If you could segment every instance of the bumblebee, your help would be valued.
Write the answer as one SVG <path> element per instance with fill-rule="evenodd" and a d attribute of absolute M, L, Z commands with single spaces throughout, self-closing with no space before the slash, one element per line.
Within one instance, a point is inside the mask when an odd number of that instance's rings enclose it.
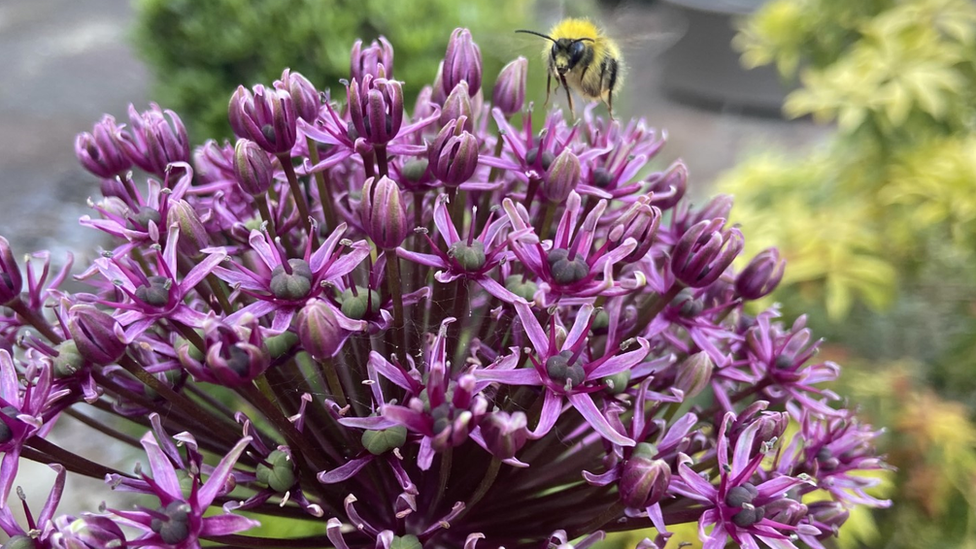
<path fill-rule="evenodd" d="M 573 112 L 573 101 L 570 89 L 575 90 L 588 100 L 601 100 L 607 105 L 610 118 L 613 119 L 612 105 L 614 96 L 622 83 L 623 63 L 619 46 L 588 19 L 567 18 L 552 27 L 548 35 L 529 30 L 517 30 L 516 32 L 536 35 L 552 42 L 552 46 L 543 49 L 543 59 L 548 65 L 546 104 L 548 103 L 553 79 L 557 80 L 557 89 L 560 84 L 565 88 L 570 111 Z"/>

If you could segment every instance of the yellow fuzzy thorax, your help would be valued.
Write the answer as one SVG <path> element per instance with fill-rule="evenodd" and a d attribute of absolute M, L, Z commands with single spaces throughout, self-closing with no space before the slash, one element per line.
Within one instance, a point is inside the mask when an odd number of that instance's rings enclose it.
<path fill-rule="evenodd" d="M 620 53 L 618 48 L 612 41 L 608 40 L 605 34 L 591 21 L 585 18 L 566 18 L 554 25 L 550 30 L 549 35 L 552 39 L 557 40 L 564 38 L 572 39 L 589 38 L 593 40 L 592 45 L 596 50 L 597 57 L 602 57 L 604 47 L 613 57 L 619 57 Z"/>

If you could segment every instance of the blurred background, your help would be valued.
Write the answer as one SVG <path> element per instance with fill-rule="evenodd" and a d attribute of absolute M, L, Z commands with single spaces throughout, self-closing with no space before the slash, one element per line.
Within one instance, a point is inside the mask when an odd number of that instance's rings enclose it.
<path fill-rule="evenodd" d="M 617 108 L 618 118 L 641 117 L 670 136 L 658 165 L 683 157 L 690 170 L 690 190 L 699 205 L 716 193 L 735 194 L 734 221 L 742 224 L 750 257 L 766 246 L 778 246 L 789 261 L 786 278 L 774 297 L 790 318 L 806 313 L 814 330 L 828 339 L 821 357 L 846 366 L 837 391 L 859 404 L 870 423 L 888 428 L 880 443 L 895 468 L 885 479 L 883 496 L 896 501 L 891 510 L 855 513 L 843 529 L 837 546 L 845 548 L 976 547 L 976 188 L 976 6 L 971 0 L 680 0 L 616 1 L 429 0 L 418 2 L 379 0 L 2 0 L 0 12 L 0 231 L 19 253 L 49 248 L 58 262 L 72 249 L 83 266 L 98 247 L 98 235 L 76 225 L 98 183 L 76 164 L 73 139 L 107 112 L 123 122 L 130 102 L 143 111 L 150 100 L 180 113 L 195 143 L 228 137 L 226 102 L 238 84 L 270 83 L 288 66 L 342 98 L 352 41 L 385 35 L 395 47 L 394 77 L 404 81 L 409 105 L 420 88 L 432 81 L 453 27 L 468 26 L 482 50 L 487 88 L 503 64 L 520 54 L 530 58 L 530 98 L 540 105 L 546 95 L 540 43 L 511 32 L 521 28 L 543 31 L 566 15 L 590 15 L 621 43 L 629 71 Z M 98 508 L 105 488 L 72 478 L 61 512 Z M 45 467 L 24 467 L 18 479 L 38 509 L 54 477 Z M 78 422 L 65 418 L 56 434 L 76 448 L 88 434 Z M 79 452 L 118 467 L 132 459 L 94 446 Z M 607 546 L 633 547 L 640 535 L 613 539 Z M 693 530 L 681 530 L 668 547 L 697 538 Z"/>

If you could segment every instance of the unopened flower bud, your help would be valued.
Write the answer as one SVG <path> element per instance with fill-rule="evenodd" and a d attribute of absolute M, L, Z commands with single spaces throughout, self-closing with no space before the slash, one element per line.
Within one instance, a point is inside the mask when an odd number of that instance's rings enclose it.
<path fill-rule="evenodd" d="M 353 80 L 347 87 L 349 113 L 359 137 L 374 145 L 384 145 L 395 138 L 401 127 L 403 116 L 403 92 L 399 82 L 382 78 L 375 78 L 367 74 L 362 81 Z"/>
<path fill-rule="evenodd" d="M 68 339 L 62 342 L 55 347 L 57 354 L 52 360 L 53 371 L 56 379 L 62 379 L 67 378 L 73 375 L 82 369 L 85 363 L 84 357 L 79 353 L 76 345 L 73 340 Z"/>
<path fill-rule="evenodd" d="M 362 40 L 358 40 L 354 43 L 351 54 L 350 78 L 361 82 L 366 75 L 370 75 L 376 78 L 392 78 L 393 72 L 394 50 L 385 37 L 381 36 L 364 49 Z"/>
<path fill-rule="evenodd" d="M 88 515 L 75 519 L 64 529 L 59 530 L 64 539 L 64 545 L 73 549 L 127 549 L 125 535 L 117 524 L 107 517 L 92 515 Z"/>
<path fill-rule="evenodd" d="M 577 387 L 582 384 L 585 379 L 586 373 L 578 358 L 574 359 L 572 350 L 564 350 L 558 354 L 548 358 L 545 364 L 548 376 L 556 383 L 561 386 Z"/>
<path fill-rule="evenodd" d="M 628 387 L 632 375 L 630 370 L 624 370 L 616 374 L 603 378 L 602 381 L 603 385 L 607 387 L 607 389 L 610 393 L 615 395 L 623 393 Z"/>
<path fill-rule="evenodd" d="M 210 234 L 193 207 L 186 200 L 171 201 L 167 215 L 167 223 L 178 225 L 179 231 L 178 247 L 181 252 L 189 256 L 196 256 L 200 250 L 211 246 Z"/>
<path fill-rule="evenodd" d="M 448 256 L 452 258 L 466 271 L 476 271 L 485 265 L 486 259 L 484 245 L 481 241 L 475 240 L 468 244 L 466 240 L 461 240 L 451 245 L 448 250 Z"/>
<path fill-rule="evenodd" d="M 360 213 L 363 229 L 372 241 L 381 249 L 387 250 L 396 248 L 403 242 L 409 232 L 409 228 L 402 194 L 396 182 L 385 176 L 367 179 L 363 186 Z"/>
<path fill-rule="evenodd" d="M 389 549 L 423 549 L 423 545 L 415 535 L 408 535 L 402 536 L 394 536 L 390 544 Z"/>
<path fill-rule="evenodd" d="M 127 346 L 117 335 L 118 322 L 110 315 L 88 304 L 76 304 L 69 309 L 67 326 L 72 339 L 75 343 L 78 353 L 91 363 L 102 366 L 114 363 L 122 356 Z"/>
<path fill-rule="evenodd" d="M 282 493 L 287 491 L 294 487 L 297 479 L 294 468 L 294 462 L 289 454 L 280 450 L 273 450 L 263 461 L 267 463 L 259 463 L 254 471 L 258 481 L 267 485 L 277 492 Z"/>
<path fill-rule="evenodd" d="M 737 526 L 743 528 L 747 528 L 761 521 L 765 515 L 765 508 L 761 506 L 755 507 L 750 504 L 745 504 L 741 511 L 732 516 L 732 522 Z"/>
<path fill-rule="evenodd" d="M 97 176 L 108 179 L 113 179 L 118 175 L 122 174 L 131 167 L 132 161 L 126 156 L 122 142 L 122 127 L 116 123 L 115 118 L 109 115 L 104 115 L 101 121 L 94 126 L 92 133 L 84 132 L 78 135 L 75 142 L 75 150 L 77 158 L 85 169 Z"/>
<path fill-rule="evenodd" d="M 581 166 L 578 157 L 567 147 L 557 156 L 548 170 L 547 176 L 542 186 L 542 193 L 549 202 L 556 204 L 564 202 L 579 183 L 581 171 Z"/>
<path fill-rule="evenodd" d="M 688 357 L 676 366 L 676 374 L 674 386 L 684 392 L 685 398 L 692 398 L 702 392 L 708 385 L 711 379 L 714 366 L 713 362 L 706 352 L 702 351 Z"/>
<path fill-rule="evenodd" d="M 16 418 L 20 410 L 12 406 L 3 406 L 0 410 L 0 444 L 5 444 L 13 438 L 15 433 L 16 425 L 20 423 Z"/>
<path fill-rule="evenodd" d="M 262 195 L 268 190 L 273 182 L 273 169 L 271 161 L 266 152 L 254 142 L 246 139 L 239 139 L 235 145 L 234 156 L 234 173 L 239 186 L 247 193 L 253 196 Z"/>
<path fill-rule="evenodd" d="M 298 72 L 293 72 L 286 68 L 283 72 L 280 80 L 274 82 L 274 87 L 289 93 L 294 104 L 297 117 L 311 123 L 318 117 L 320 102 L 319 93 L 307 78 Z"/>
<path fill-rule="evenodd" d="M 548 252 L 547 257 L 548 262 L 553 279 L 559 284 L 568 285 L 584 280 L 589 275 L 590 267 L 581 255 L 570 256 L 570 251 L 562 248 L 554 248 Z"/>
<path fill-rule="evenodd" d="M 818 526 L 823 525 L 835 532 L 847 521 L 850 516 L 850 511 L 844 507 L 841 503 L 834 501 L 825 500 L 812 502 L 808 506 L 808 513 Z"/>
<path fill-rule="evenodd" d="M 526 164 L 531 167 L 540 167 L 547 172 L 554 161 L 555 157 L 552 152 L 547 150 L 542 152 L 541 159 L 539 156 L 539 147 L 535 147 L 528 150 L 525 158 Z"/>
<path fill-rule="evenodd" d="M 685 164 L 680 160 L 678 160 L 652 184 L 650 189 L 653 193 L 652 203 L 663 211 L 674 207 L 683 197 L 687 189 L 688 170 Z"/>
<path fill-rule="evenodd" d="M 657 452 L 653 445 L 642 442 L 637 444 L 630 459 L 624 464 L 623 470 L 618 484 L 620 499 L 628 508 L 643 509 L 660 501 L 666 494 L 671 478 L 671 468 L 664 460 L 652 458 Z"/>
<path fill-rule="evenodd" d="M 255 85 L 252 92 L 240 85 L 233 95 L 229 105 L 229 122 L 236 136 L 252 140 L 261 148 L 272 154 L 282 154 L 290 152 L 297 139 L 297 112 L 293 99 L 287 91 Z"/>
<path fill-rule="evenodd" d="M 296 321 L 300 340 L 304 349 L 316 360 L 320 360 L 332 357 L 338 354 L 347 338 L 353 332 L 365 330 L 369 325 L 364 321 L 350 319 L 322 300 L 312 298 L 298 313 Z"/>
<path fill-rule="evenodd" d="M 473 110 L 470 97 L 468 94 L 468 86 L 466 82 L 462 81 L 456 85 L 444 101 L 439 120 L 440 126 L 445 126 L 453 120 L 464 119 L 462 129 L 469 131 L 473 131 Z"/>
<path fill-rule="evenodd" d="M 150 527 L 152 531 L 157 533 L 166 545 L 177 545 L 186 540 L 190 535 L 190 514 L 192 510 L 191 506 L 182 500 L 174 500 L 165 507 L 158 509 L 157 513 L 165 516 L 167 518 L 157 517 L 152 518 Z"/>
<path fill-rule="evenodd" d="M 361 439 L 364 448 L 374 455 L 380 455 L 399 447 L 406 443 L 407 435 L 406 427 L 398 425 L 393 427 L 376 431 L 368 430 L 363 432 Z"/>
<path fill-rule="evenodd" d="M 5 542 L 0 549 L 36 549 L 36 545 L 34 539 L 26 535 L 14 535 Z"/>
<path fill-rule="evenodd" d="M 486 415 L 480 424 L 481 432 L 487 446 L 494 456 L 499 459 L 507 459 L 513 457 L 524 445 L 528 439 L 527 417 L 523 412 L 517 411 L 511 414 L 499 410 Z"/>
<path fill-rule="evenodd" d="M 500 72 L 493 89 L 492 100 L 493 104 L 501 110 L 505 115 L 510 116 L 518 112 L 523 108 L 526 94 L 526 86 L 528 63 L 526 58 L 520 56 L 506 65 Z"/>
<path fill-rule="evenodd" d="M 690 228 L 681 238 L 674 248 L 671 260 L 671 268 L 676 278 L 686 285 L 698 288 L 708 286 L 722 275 L 742 249 L 744 241 L 739 228 L 722 229 L 726 221 L 720 218 L 700 222 Z"/>
<path fill-rule="evenodd" d="M 362 319 L 368 315 L 372 316 L 379 312 L 381 303 L 379 293 L 373 290 L 369 290 L 358 285 L 355 289 L 349 288 L 342 292 L 339 300 L 341 304 L 340 310 L 343 314 L 351 319 L 358 320 Z"/>
<path fill-rule="evenodd" d="M 762 298 L 772 292 L 779 284 L 783 276 L 785 268 L 785 260 L 781 259 L 778 250 L 774 248 L 769 248 L 757 254 L 736 278 L 735 287 L 737 294 L 744 299 L 754 300 Z"/>
<path fill-rule="evenodd" d="M 765 517 L 775 522 L 792 526 L 796 526 L 802 519 L 806 517 L 808 510 L 807 506 L 795 500 L 784 497 L 765 504 Z"/>
<path fill-rule="evenodd" d="M 459 28 L 454 30 L 448 43 L 442 70 L 442 86 L 445 93 L 450 93 L 461 82 L 466 82 L 469 95 L 472 97 L 480 91 L 482 76 L 482 61 L 479 47 L 474 43 L 470 31 L 464 28 Z"/>
<path fill-rule="evenodd" d="M 225 342 L 221 341 L 207 348 L 206 363 L 210 370 L 224 385 L 234 387 L 250 382 L 265 372 L 270 365 L 270 355 L 266 349 L 243 341 L 236 342 L 230 341 Z"/>
<path fill-rule="evenodd" d="M 628 238 L 633 238 L 637 243 L 637 247 L 622 260 L 629 263 L 638 261 L 645 257 L 655 242 L 654 237 L 660 224 L 662 213 L 658 207 L 650 205 L 650 200 L 646 197 L 641 197 L 624 212 L 611 227 L 608 239 L 616 245 L 623 243 Z"/>
<path fill-rule="evenodd" d="M 14 258 L 8 241 L 4 237 L 0 236 L 0 305 L 6 305 L 19 297 L 22 290 L 22 276 L 18 265 Z"/>
<path fill-rule="evenodd" d="M 297 300 L 306 297 L 310 291 L 313 274 L 309 265 L 302 259 L 293 258 L 287 261 L 287 265 L 281 264 L 273 268 L 269 286 L 272 293 L 279 299 Z"/>
<path fill-rule="evenodd" d="M 131 133 L 123 132 L 120 137 L 124 151 L 131 161 L 144 170 L 159 176 L 165 176 L 167 166 L 174 162 L 190 162 L 190 150 L 186 130 L 180 118 L 171 110 L 164 111 L 157 105 L 153 103 L 150 110 L 140 113 L 130 103 L 129 114 Z"/>
<path fill-rule="evenodd" d="M 467 118 L 463 116 L 458 119 L 452 120 L 444 126 L 428 149 L 428 164 L 432 175 L 449 187 L 455 187 L 471 178 L 477 168 L 479 155 L 478 149 L 479 145 L 476 137 L 463 129 L 467 122 Z"/>
<path fill-rule="evenodd" d="M 505 285 L 506 289 L 526 301 L 532 302 L 533 298 L 538 289 L 537 285 L 534 281 L 527 279 L 522 275 L 511 275 L 506 278 Z"/>
<path fill-rule="evenodd" d="M 747 482 L 741 485 L 730 488 L 727 492 L 725 498 L 726 505 L 735 508 L 740 508 L 747 504 L 751 504 L 758 495 L 758 489 L 752 484 Z"/>

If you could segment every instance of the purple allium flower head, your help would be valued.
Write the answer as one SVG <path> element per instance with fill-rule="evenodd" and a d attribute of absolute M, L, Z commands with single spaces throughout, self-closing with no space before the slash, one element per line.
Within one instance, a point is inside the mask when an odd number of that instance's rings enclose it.
<path fill-rule="evenodd" d="M 461 81 L 466 82 L 469 95 L 473 98 L 480 91 L 482 78 L 482 62 L 480 48 L 474 43 L 469 29 L 459 28 L 454 31 L 449 40 L 442 70 L 442 86 L 445 94 L 450 94 Z"/>
<path fill-rule="evenodd" d="M 98 177 L 111 179 L 123 173 L 131 167 L 132 162 L 126 155 L 123 145 L 122 126 L 117 124 L 113 116 L 105 115 L 100 122 L 95 124 L 92 133 L 84 132 L 78 135 L 75 142 L 75 152 L 78 159 L 84 168 Z"/>
<path fill-rule="evenodd" d="M 176 162 L 188 162 L 190 158 L 190 147 L 185 127 L 177 114 L 170 110 L 163 111 L 157 104 L 151 103 L 150 110 L 139 113 L 133 105 L 129 105 L 129 115 L 131 132 L 122 132 L 120 138 L 123 149 L 131 161 L 144 170 L 158 176 L 164 176 L 169 165 Z"/>
<path fill-rule="evenodd" d="M 510 116 L 522 110 L 525 100 L 528 63 L 527 58 L 519 57 L 502 68 L 494 87 L 492 97 L 492 104 L 501 110 L 505 115 Z"/>
<path fill-rule="evenodd" d="M 314 122 L 318 115 L 321 103 L 319 93 L 307 78 L 298 72 L 285 69 L 282 74 L 281 79 L 274 82 L 274 87 L 289 93 L 295 106 L 296 113 L 299 118 L 309 122 Z"/>
<path fill-rule="evenodd" d="M 229 122 L 236 136 L 252 140 L 268 153 L 279 154 L 288 153 L 295 144 L 297 137 L 297 123 L 298 113 L 293 99 L 288 91 L 256 85 L 253 92 L 242 86 L 231 96 L 229 107 Z"/>
<path fill-rule="evenodd" d="M 604 529 L 656 528 L 657 536 L 637 543 L 640 549 L 663 548 L 675 524 L 697 522 L 706 549 L 723 549 L 727 543 L 788 549 L 800 542 L 821 549 L 853 508 L 888 506 L 869 492 L 877 479 L 863 474 L 886 468 L 873 446 L 880 431 L 861 423 L 824 384 L 836 378 L 839 366 L 812 360 L 819 345 L 802 318 L 785 324 L 774 307 L 752 315 L 748 301 L 773 289 L 783 270 L 774 252 L 764 252 L 738 275 L 730 264 L 743 245 L 738 228 L 726 226 L 732 198 L 720 197 L 695 210 L 686 204 L 687 168 L 679 161 L 653 172 L 667 135 L 641 120 L 608 121 L 593 104 L 572 124 L 560 110 L 524 111 L 525 60 L 509 65 L 494 85 L 494 109 L 485 117 L 478 49 L 461 28 L 450 39 L 449 55 L 410 113 L 405 112 L 400 83 L 391 80 L 392 48 L 385 40 L 353 49 L 347 106 L 320 100 L 311 84 L 288 70 L 272 88 L 238 89 L 228 111 L 240 144 L 210 142 L 195 150 L 194 165 L 166 159 L 182 132 L 157 107 L 135 120 L 128 138 L 156 174 L 146 182 L 124 173 L 102 181 L 103 196 L 80 224 L 106 233 L 112 242 L 78 277 L 82 293 L 60 287 L 71 265 L 52 271 L 50 253 L 32 253 L 21 269 L 0 237 L 0 525 L 17 548 L 268 546 L 405 549 L 584 549 L 604 538 Z M 139 507 L 57 518 L 49 504 L 28 531 L 11 521 L 6 505 L 21 458 L 61 464 L 64 472 L 106 479 L 111 488 L 157 498 Z M 60 416 L 69 414 L 95 428 L 92 435 L 144 447 L 149 460 L 129 473 L 46 439 Z M 269 539 L 243 532 L 257 523 L 231 512 L 305 519 L 321 532 Z M 106 119 L 79 160 L 88 165 L 121 129 Z M 101 421 L 106 413 L 128 418 L 153 430 L 139 441 Z"/>

